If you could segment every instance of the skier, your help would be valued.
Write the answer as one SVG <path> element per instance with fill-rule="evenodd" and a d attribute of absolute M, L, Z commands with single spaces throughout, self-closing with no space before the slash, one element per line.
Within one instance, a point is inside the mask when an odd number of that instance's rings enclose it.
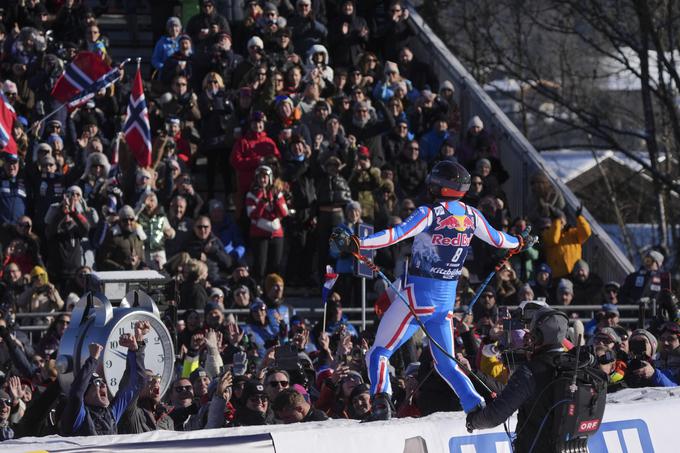
<path fill-rule="evenodd" d="M 426 181 L 429 194 L 435 200 L 432 204 L 420 206 L 403 223 L 361 239 L 341 227 L 336 228 L 331 237 L 331 246 L 350 253 L 359 253 L 360 249 L 378 249 L 415 236 L 407 282 L 401 291 L 434 340 L 453 355 L 453 330 L 452 319 L 457 285 L 472 237 L 476 236 L 497 248 L 524 250 L 536 241 L 527 231 L 517 237 L 495 230 L 478 210 L 459 201 L 470 187 L 470 175 L 462 165 L 449 161 L 442 161 L 434 166 Z M 373 402 L 371 420 L 387 420 L 392 416 L 391 387 L 388 372 L 389 357 L 418 330 L 419 325 L 406 305 L 401 301 L 392 303 L 380 322 L 374 344 L 366 356 Z M 484 405 L 484 400 L 475 390 L 470 380 L 457 366 L 455 362 L 436 347 L 431 345 L 436 370 L 457 394 L 466 413 Z"/>

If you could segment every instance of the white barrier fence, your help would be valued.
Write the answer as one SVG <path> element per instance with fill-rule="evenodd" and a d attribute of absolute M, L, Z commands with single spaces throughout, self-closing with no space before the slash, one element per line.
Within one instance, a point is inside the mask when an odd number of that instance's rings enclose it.
<path fill-rule="evenodd" d="M 2 453 L 34 451 L 67 452 L 97 451 L 102 452 L 141 451 L 147 452 L 180 451 L 187 453 L 202 451 L 220 452 L 267 453 L 352 453 L 356 452 L 411 453 L 447 452 L 452 453 L 511 453 L 509 441 L 502 427 L 468 434 L 465 428 L 465 417 L 463 413 L 439 413 L 419 419 L 397 419 L 387 422 L 361 423 L 347 420 L 335 420 L 319 423 L 236 428 L 182 432 L 159 431 L 136 435 L 63 438 L 56 436 L 41 438 L 25 438 L 2 443 Z M 676 436 L 676 418 L 680 410 L 680 388 L 626 390 L 610 396 L 601 428 L 589 443 L 589 453 L 676 453 L 679 449 Z M 512 418 L 510 428 L 516 427 L 516 419 Z"/>

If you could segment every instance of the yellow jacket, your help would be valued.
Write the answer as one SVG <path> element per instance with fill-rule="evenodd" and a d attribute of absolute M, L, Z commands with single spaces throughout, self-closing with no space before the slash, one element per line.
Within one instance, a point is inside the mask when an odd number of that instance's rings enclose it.
<path fill-rule="evenodd" d="M 574 265 L 582 256 L 582 245 L 590 236 L 592 232 L 591 228 L 584 216 L 577 216 L 577 225 L 563 231 L 563 223 L 561 219 L 554 219 L 550 228 L 545 231 L 542 236 L 544 252 L 547 263 L 551 268 L 553 272 L 553 279 L 568 276 L 571 272 Z"/>

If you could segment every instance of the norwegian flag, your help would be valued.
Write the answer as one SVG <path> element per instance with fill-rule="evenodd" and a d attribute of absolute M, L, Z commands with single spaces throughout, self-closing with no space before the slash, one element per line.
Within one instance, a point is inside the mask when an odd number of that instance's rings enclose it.
<path fill-rule="evenodd" d="M 5 93 L 0 93 L 0 147 L 2 152 L 17 155 L 18 149 L 17 145 L 13 137 L 12 132 L 16 115 L 14 108 L 4 94 Z"/>
<path fill-rule="evenodd" d="M 119 77 L 119 71 L 117 69 L 112 70 L 110 66 L 104 62 L 100 56 L 92 52 L 80 52 L 67 66 L 53 88 L 51 94 L 54 99 L 64 104 L 68 104 L 71 109 L 79 104 L 86 102 L 88 95 L 94 95 L 97 91 L 110 85 Z M 116 75 L 118 75 L 114 80 L 110 80 Z"/>
<path fill-rule="evenodd" d="M 330 294 L 335 283 L 338 278 L 338 275 L 331 266 L 327 265 L 326 268 L 326 272 L 324 278 L 324 282 L 322 290 L 322 299 L 325 307 L 326 301 L 327 303 L 327 298 Z"/>
<path fill-rule="evenodd" d="M 151 165 L 151 149 L 152 151 L 149 117 L 144 95 L 140 68 L 138 68 L 133 84 L 127 111 L 127 115 L 124 127 L 124 132 L 126 141 L 128 147 L 135 157 L 139 166 L 143 167 L 147 167 Z"/>

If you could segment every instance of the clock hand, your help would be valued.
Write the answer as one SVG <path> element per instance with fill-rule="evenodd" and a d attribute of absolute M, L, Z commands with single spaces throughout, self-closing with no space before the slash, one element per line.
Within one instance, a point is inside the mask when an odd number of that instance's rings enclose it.
<path fill-rule="evenodd" d="M 112 353 L 115 354 L 120 357 L 124 359 L 127 359 L 127 356 L 125 354 L 120 351 L 113 349 L 115 350 L 111 350 Z"/>

